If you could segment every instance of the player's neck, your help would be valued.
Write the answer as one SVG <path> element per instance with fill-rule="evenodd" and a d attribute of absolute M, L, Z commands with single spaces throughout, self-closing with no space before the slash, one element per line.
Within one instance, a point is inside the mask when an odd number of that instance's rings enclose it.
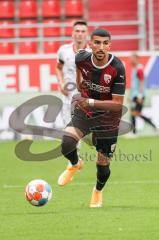
<path fill-rule="evenodd" d="M 98 60 L 93 54 L 93 59 L 92 59 L 94 63 L 96 66 L 101 66 L 99 67 L 103 66 L 108 63 L 109 58 L 109 54 L 107 54 L 103 60 Z"/>
<path fill-rule="evenodd" d="M 78 50 L 86 48 L 86 43 L 74 43 L 73 46 L 74 51 L 77 52 L 78 52 Z"/>

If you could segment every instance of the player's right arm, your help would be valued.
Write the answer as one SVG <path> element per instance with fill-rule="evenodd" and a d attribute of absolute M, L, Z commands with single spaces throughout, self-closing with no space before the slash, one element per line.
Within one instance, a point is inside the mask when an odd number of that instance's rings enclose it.
<path fill-rule="evenodd" d="M 78 91 L 81 92 L 81 88 L 82 80 L 83 80 L 81 71 L 77 66 L 76 69 L 76 83 Z"/>
<path fill-rule="evenodd" d="M 66 96 L 68 96 L 68 92 L 65 87 L 64 77 L 63 73 L 64 61 L 62 56 L 62 52 L 61 47 L 58 51 L 57 56 L 57 63 L 55 71 L 56 71 L 56 75 L 59 85 L 59 89 L 63 95 L 64 94 Z"/>
<path fill-rule="evenodd" d="M 90 52 L 85 51 L 87 50 L 82 49 L 76 54 L 75 58 L 76 70 L 76 82 L 78 91 L 81 92 L 82 89 L 81 88 L 82 83 L 83 79 L 80 65 L 82 64 L 80 63 L 87 59 L 88 55 L 89 57 Z"/>

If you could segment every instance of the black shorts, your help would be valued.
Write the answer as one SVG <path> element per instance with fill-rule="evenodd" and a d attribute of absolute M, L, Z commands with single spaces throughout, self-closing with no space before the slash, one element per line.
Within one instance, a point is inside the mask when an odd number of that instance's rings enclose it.
<path fill-rule="evenodd" d="M 84 136 L 89 135 L 87 134 L 92 133 L 92 140 L 93 144 L 96 148 L 97 152 L 101 152 L 103 154 L 108 157 L 112 157 L 115 150 L 116 145 L 118 136 L 118 131 L 116 130 L 109 130 L 104 126 L 105 127 L 100 126 L 96 119 L 92 121 L 92 119 L 87 117 L 85 113 L 79 110 L 73 115 L 72 114 L 72 118 L 70 122 L 67 126 L 71 126 L 75 128 L 77 128 L 82 132 Z M 94 127 L 94 125 L 95 123 L 95 126 L 99 126 L 98 127 Z M 91 123 L 90 121 L 91 119 Z"/>
<path fill-rule="evenodd" d="M 144 97 L 142 103 L 138 103 L 137 101 L 137 97 L 134 97 L 132 101 L 132 106 L 131 110 L 139 112 L 141 112 L 143 107 Z"/>

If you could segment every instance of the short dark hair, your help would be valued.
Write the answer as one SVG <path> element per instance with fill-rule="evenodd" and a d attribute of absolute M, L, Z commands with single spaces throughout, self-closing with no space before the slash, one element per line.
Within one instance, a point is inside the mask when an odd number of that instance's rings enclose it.
<path fill-rule="evenodd" d="M 105 29 L 101 28 L 98 28 L 94 30 L 93 31 L 91 35 L 91 40 L 93 37 L 94 36 L 107 37 L 109 37 L 111 40 L 111 36 L 109 32 Z"/>
<path fill-rule="evenodd" d="M 73 27 L 75 27 L 77 25 L 81 25 L 88 26 L 86 21 L 84 20 L 78 20 L 74 22 Z"/>
<path fill-rule="evenodd" d="M 131 56 L 136 58 L 139 59 L 139 55 L 135 52 L 133 52 Z"/>

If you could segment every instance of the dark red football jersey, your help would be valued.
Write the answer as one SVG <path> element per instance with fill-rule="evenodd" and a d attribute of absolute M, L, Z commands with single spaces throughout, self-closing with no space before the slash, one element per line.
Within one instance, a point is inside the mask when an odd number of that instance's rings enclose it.
<path fill-rule="evenodd" d="M 87 52 L 86 50 L 81 50 L 76 54 L 75 61 L 76 65 L 81 71 L 83 77 L 81 93 L 83 97 L 86 97 L 101 100 L 111 100 L 112 98 L 112 94 L 115 95 L 124 95 L 125 93 L 126 78 L 125 75 L 125 69 L 122 62 L 115 56 L 111 54 L 109 54 L 109 58 L 107 63 L 103 66 L 100 67 L 95 65 L 93 61 L 93 56 L 91 52 Z"/>
<path fill-rule="evenodd" d="M 108 61 L 105 65 L 100 67 L 95 65 L 93 61 L 93 57 L 92 53 L 85 50 L 81 50 L 76 54 L 75 61 L 76 65 L 81 71 L 83 79 L 81 86 L 81 93 L 82 97 L 95 99 L 100 100 L 111 100 L 113 95 L 119 95 L 123 96 L 125 93 L 126 78 L 125 75 L 125 69 L 122 62 L 117 57 L 110 54 L 109 55 Z M 120 109 L 118 112 L 107 110 L 95 109 L 90 108 L 88 109 L 83 109 L 86 115 L 90 117 L 99 117 L 95 120 L 96 126 L 100 126 L 99 129 L 103 128 L 109 130 L 110 132 L 114 130 L 114 131 L 118 130 L 119 125 L 122 112 Z M 102 113 L 102 118 L 101 116 Z"/>

